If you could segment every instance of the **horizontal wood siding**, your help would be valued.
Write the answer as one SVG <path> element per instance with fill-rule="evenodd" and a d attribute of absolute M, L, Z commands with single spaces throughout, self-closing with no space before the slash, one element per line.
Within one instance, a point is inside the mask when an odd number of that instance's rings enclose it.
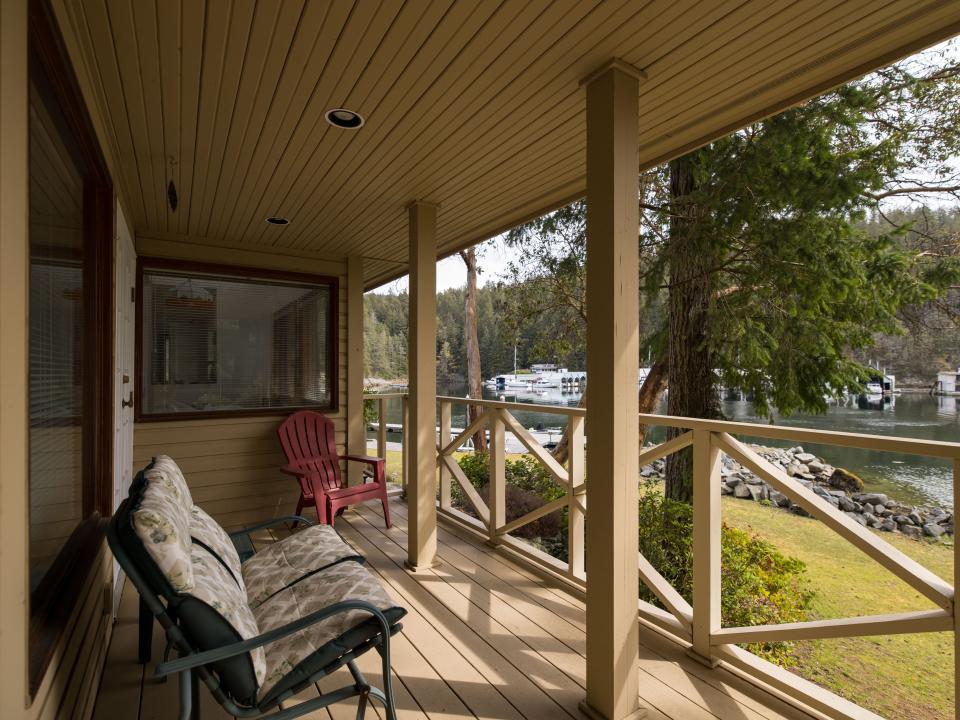
<path fill-rule="evenodd" d="M 57 720 L 64 718 L 82 720 L 91 716 L 112 631 L 112 557 L 104 541 L 68 624 L 67 629 L 54 651 L 49 667 L 32 703 L 23 716 L 24 720 Z"/>
<path fill-rule="evenodd" d="M 195 501 L 226 527 L 234 528 L 279 515 L 294 513 L 299 492 L 295 479 L 279 471 L 285 461 L 275 431 L 286 415 L 281 413 L 275 416 L 237 417 L 136 423 L 134 433 L 134 472 L 144 467 L 157 455 L 165 454 L 175 459 L 185 474 Z M 304 260 L 256 252 L 240 253 L 210 246 L 166 241 L 148 237 L 137 237 L 135 244 L 139 255 L 240 265 L 338 276 L 340 282 L 338 301 L 338 366 L 339 410 L 332 416 L 335 426 L 338 452 L 345 453 L 346 363 L 347 332 L 346 315 L 346 264 Z"/>

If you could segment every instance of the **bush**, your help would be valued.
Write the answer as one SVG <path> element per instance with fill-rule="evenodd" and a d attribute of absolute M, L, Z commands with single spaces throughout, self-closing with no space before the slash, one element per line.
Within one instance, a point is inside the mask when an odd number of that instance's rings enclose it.
<path fill-rule="evenodd" d="M 530 492 L 548 502 L 562 497 L 565 493 L 564 488 L 558 484 L 548 470 L 530 455 L 521 455 L 515 459 L 505 458 L 505 477 L 507 486 Z M 489 453 L 467 453 L 459 458 L 458 463 L 469 481 L 478 490 L 489 483 Z"/>
<path fill-rule="evenodd" d="M 506 487 L 505 492 L 506 521 L 512 521 L 564 495 L 565 491 L 545 468 L 532 457 L 524 455 L 515 459 L 505 458 Z M 566 560 L 566 541 L 567 511 L 565 509 L 544 516 L 515 530 L 512 534 L 533 542 L 552 555 L 562 560 Z M 488 502 L 489 482 L 489 455 L 484 452 L 461 455 L 458 462 L 466 477 L 484 500 Z M 455 482 L 452 488 L 452 501 L 467 512 L 473 514 L 472 509 Z"/>
<path fill-rule="evenodd" d="M 814 594 L 808 588 L 805 564 L 797 559 L 784 556 L 769 542 L 747 532 L 724 525 L 721 531 L 721 617 L 724 626 L 747 626 L 804 621 Z M 640 551 L 666 580 L 689 602 L 692 597 L 692 506 L 670 500 L 655 492 L 647 492 L 641 496 L 639 503 L 639 537 Z M 790 663 L 790 644 L 784 641 L 745 645 L 747 649 L 781 665 Z M 659 601 L 641 581 L 639 597 L 660 607 Z"/>

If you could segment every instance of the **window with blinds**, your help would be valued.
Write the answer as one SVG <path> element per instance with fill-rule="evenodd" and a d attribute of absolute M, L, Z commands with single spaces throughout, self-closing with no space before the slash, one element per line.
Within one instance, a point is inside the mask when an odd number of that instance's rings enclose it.
<path fill-rule="evenodd" d="M 29 378 L 30 422 L 30 567 L 31 589 L 36 591 L 72 533 L 84 518 L 83 428 L 86 423 L 83 395 L 85 379 L 83 335 L 82 330 L 88 296 L 84 267 L 84 177 L 75 160 L 73 149 L 59 131 L 58 124 L 37 87 L 31 82 L 29 111 L 30 145 L 29 237 L 30 241 L 29 286 L 30 373 Z"/>
<path fill-rule="evenodd" d="M 304 408 L 328 410 L 336 407 L 337 376 L 336 335 L 336 279 L 263 273 L 241 270 L 143 261 L 140 282 L 140 336 L 141 380 L 138 411 L 141 419 L 220 414 L 253 414 Z"/>

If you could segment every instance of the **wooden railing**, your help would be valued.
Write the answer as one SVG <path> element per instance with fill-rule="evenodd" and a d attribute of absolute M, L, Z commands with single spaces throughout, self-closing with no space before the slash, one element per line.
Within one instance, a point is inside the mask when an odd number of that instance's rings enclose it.
<path fill-rule="evenodd" d="M 387 458 L 387 435 L 388 427 L 386 410 L 388 401 L 399 399 L 401 403 L 401 463 L 399 488 L 405 492 L 407 485 L 407 465 L 406 460 L 407 438 L 406 432 L 408 413 L 408 403 L 407 394 L 402 392 L 387 393 L 363 394 L 363 402 L 372 401 L 377 408 L 377 418 L 376 457 Z M 365 430 L 367 425 L 365 421 Z"/>
<path fill-rule="evenodd" d="M 584 409 L 537 406 L 536 410 L 566 416 L 570 430 L 570 449 L 568 461 L 565 466 L 557 462 L 513 415 L 511 410 L 532 408 L 521 404 L 442 397 L 439 401 L 440 419 L 438 445 L 438 461 L 440 473 L 439 512 L 484 532 L 492 544 L 505 544 L 515 551 L 581 585 L 585 583 L 584 566 L 584 517 L 586 510 L 586 487 L 584 483 Z M 546 469 L 552 478 L 565 492 L 563 496 L 508 522 L 506 516 L 505 433 L 510 431 L 532 457 Z M 510 533 L 545 516 L 566 508 L 568 512 L 568 562 L 564 563 L 522 540 L 512 537 Z M 489 445 L 489 503 L 482 498 L 461 469 L 454 455 L 476 432 L 487 432 Z M 482 413 L 451 440 L 452 407 L 469 405 L 482 407 Z M 472 516 L 452 506 L 452 482 L 456 482 L 477 517 Z"/>
<path fill-rule="evenodd" d="M 675 438 L 644 450 L 638 459 L 641 467 L 691 446 L 693 455 L 693 603 L 687 602 L 642 555 L 638 556 L 638 575 L 664 607 L 638 600 L 639 620 L 689 644 L 693 656 L 708 665 L 724 662 L 832 718 L 877 718 L 872 713 L 741 648 L 737 644 L 949 631 L 960 641 L 953 588 L 960 570 L 960 545 L 954 543 L 954 579 L 944 580 L 839 510 L 734 436 L 916 455 L 943 459 L 953 464 L 954 508 L 960 508 L 960 444 L 775 426 L 641 414 L 638 421 L 649 426 L 671 427 L 684 431 Z M 584 563 L 584 524 L 588 507 L 585 468 L 585 409 L 535 405 L 536 412 L 566 416 L 570 430 L 568 463 L 561 466 L 512 413 L 535 409 L 523 404 L 449 397 L 440 397 L 438 426 L 439 514 L 485 535 L 491 544 L 502 547 L 539 569 L 584 589 L 586 582 Z M 935 609 L 884 615 L 863 616 L 751 627 L 722 627 L 720 619 L 721 454 L 728 455 L 932 602 Z M 564 492 L 563 496 L 508 522 L 506 518 L 505 434 L 510 431 Z M 564 507 L 568 513 L 568 562 L 560 561 L 510 533 Z M 489 433 L 490 479 L 487 501 L 473 488 L 454 455 L 478 430 Z M 452 408 L 469 404 L 482 408 L 482 414 L 451 438 Z M 472 513 L 453 507 L 454 482 Z M 960 654 L 955 652 L 955 675 L 960 678 Z"/>

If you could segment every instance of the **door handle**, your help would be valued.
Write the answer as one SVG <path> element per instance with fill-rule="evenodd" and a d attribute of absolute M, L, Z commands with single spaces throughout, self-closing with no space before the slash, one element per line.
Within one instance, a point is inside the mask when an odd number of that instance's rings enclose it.
<path fill-rule="evenodd" d="M 121 406 L 125 408 L 128 407 L 132 407 L 134 403 L 133 402 L 133 392 L 131 391 L 128 396 L 128 399 L 121 401 Z"/>

